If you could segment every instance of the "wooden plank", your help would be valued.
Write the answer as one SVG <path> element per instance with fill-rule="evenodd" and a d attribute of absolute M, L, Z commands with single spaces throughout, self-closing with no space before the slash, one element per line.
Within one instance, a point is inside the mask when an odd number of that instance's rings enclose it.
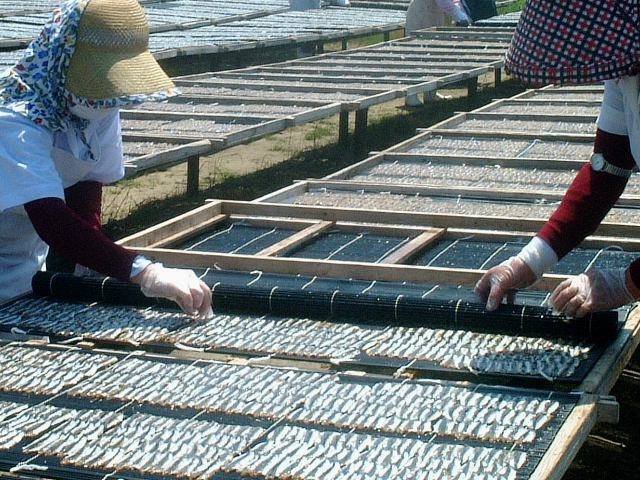
<path fill-rule="evenodd" d="M 214 201 L 205 204 L 195 209 L 156 225 L 141 232 L 126 237 L 115 242 L 123 246 L 129 246 L 133 245 L 143 247 L 156 244 L 171 236 L 188 228 L 196 227 L 212 218 L 216 217 L 222 213 L 222 202 Z"/>
<path fill-rule="evenodd" d="M 227 114 L 196 112 L 179 112 L 159 110 L 120 110 L 121 118 L 125 120 L 140 120 L 144 121 L 159 120 L 177 121 L 186 119 L 203 120 L 210 120 L 217 123 L 228 123 L 253 124 L 271 121 L 279 118 L 278 115 L 235 114 L 233 115 Z"/>
<path fill-rule="evenodd" d="M 318 223 L 298 232 L 290 237 L 262 250 L 255 255 L 260 256 L 278 256 L 299 246 L 309 241 L 315 237 L 320 235 L 334 226 L 336 222 L 328 222 L 324 221 Z"/>
<path fill-rule="evenodd" d="M 492 112 L 491 109 L 477 112 L 475 111 L 465 114 L 464 120 L 482 120 L 486 121 L 501 120 L 510 120 L 536 122 L 550 122 L 554 121 L 559 122 L 586 123 L 592 123 L 596 121 L 597 115 L 554 114 L 540 113 L 529 111 L 525 113 L 508 113 Z"/>
<path fill-rule="evenodd" d="M 595 138 L 595 132 L 591 134 L 550 133 L 548 132 L 524 132 L 504 130 L 493 130 L 489 131 L 483 130 L 469 129 L 461 130 L 463 129 L 454 130 L 430 128 L 427 130 L 434 135 L 469 136 L 484 138 L 494 138 L 501 137 L 508 140 L 513 139 L 523 139 L 549 141 L 578 142 L 593 142 Z"/>
<path fill-rule="evenodd" d="M 393 183 L 340 180 L 331 181 L 317 180 L 307 180 L 308 190 L 327 189 L 332 189 L 351 192 L 365 190 L 369 192 L 388 192 L 393 194 L 408 195 L 439 196 L 443 197 L 494 200 L 506 201 L 515 200 L 535 202 L 543 198 L 549 201 L 559 201 L 564 197 L 564 192 L 556 192 L 513 189 L 487 189 L 475 187 L 464 186 L 446 187 L 433 185 Z"/>
<path fill-rule="evenodd" d="M 614 342 L 610 344 L 604 353 L 582 382 L 579 388 L 582 391 L 591 393 L 608 394 L 615 384 L 627 364 L 640 343 L 640 312 L 636 309 L 630 312 L 620 332 Z"/>
<path fill-rule="evenodd" d="M 428 76 L 434 77 L 432 80 L 442 76 L 446 76 L 452 73 L 453 69 L 448 71 L 442 70 L 435 70 L 427 72 L 389 72 L 382 70 L 375 72 L 342 71 L 339 73 L 335 73 L 328 72 L 326 76 L 319 72 L 313 74 L 299 73 L 294 71 L 290 73 L 276 73 L 262 72 L 237 74 L 222 72 L 218 73 L 218 78 L 229 79 L 234 79 L 243 81 L 250 80 L 264 80 L 272 82 L 282 82 L 315 83 L 331 85 L 333 84 L 333 88 L 342 90 L 339 84 L 348 83 L 357 83 L 366 86 L 373 85 L 384 82 L 392 83 L 407 84 L 411 85 Z M 461 70 L 460 73 L 466 73 L 466 70 Z"/>
<path fill-rule="evenodd" d="M 597 398 L 591 395 L 584 395 L 574 408 L 569 416 L 557 433 L 553 441 L 545 453 L 529 480 L 561 480 L 564 474 L 568 469 L 588 435 L 595 425 L 597 420 Z"/>
<path fill-rule="evenodd" d="M 144 155 L 135 158 L 126 162 L 127 172 L 127 176 L 152 168 L 164 167 L 173 164 L 187 161 L 190 157 L 209 154 L 213 151 L 216 146 L 220 147 L 220 142 L 213 142 L 209 140 L 200 140 L 195 142 L 191 142 L 162 152 Z"/>
<path fill-rule="evenodd" d="M 589 159 L 580 160 L 576 159 L 526 159 L 515 157 L 472 157 L 464 156 L 423 154 L 415 153 L 389 152 L 375 154 L 364 160 L 344 168 L 322 178 L 322 180 L 348 180 L 357 175 L 365 173 L 379 164 L 399 162 L 432 164 L 437 165 L 464 165 L 481 167 L 486 166 L 500 166 L 506 168 L 515 168 L 525 170 L 541 169 L 548 170 L 580 170 Z"/>
<path fill-rule="evenodd" d="M 411 183 L 413 184 L 343 180 L 307 180 L 308 189 L 332 189 L 344 191 L 356 191 L 381 192 L 404 195 L 410 195 L 437 196 L 455 198 L 480 200 L 507 201 L 511 200 L 518 201 L 537 202 L 543 199 L 547 202 L 560 202 L 566 193 L 553 190 L 494 189 L 489 189 L 463 185 L 452 187 L 448 187 L 430 184 Z M 636 207 L 640 202 L 640 195 L 628 194 L 623 194 L 614 205 L 621 208 L 628 207 Z"/>
<path fill-rule="evenodd" d="M 429 229 L 411 240 L 406 244 L 383 259 L 381 263 L 388 264 L 400 264 L 404 263 L 409 259 L 413 257 L 425 248 L 444 236 L 446 229 L 442 228 L 438 229 Z"/>
<path fill-rule="evenodd" d="M 225 214 L 220 214 L 206 220 L 192 227 L 180 231 L 175 234 L 166 237 L 147 246 L 150 248 L 167 247 L 188 239 L 213 227 L 227 220 L 229 216 Z"/>
<path fill-rule="evenodd" d="M 485 272 L 484 270 L 449 268 L 345 261 L 274 257 L 221 253 L 182 251 L 160 248 L 136 247 L 133 250 L 168 265 L 192 268 L 218 268 L 242 271 L 258 271 L 295 275 L 315 276 L 331 278 L 351 278 L 360 280 L 438 284 L 473 287 Z M 545 275 L 529 289 L 548 292 L 554 289 L 557 285 L 568 277 L 564 275 Z"/>
<path fill-rule="evenodd" d="M 538 231 L 545 223 L 547 219 L 533 218 L 523 218 L 453 214 L 446 214 L 427 212 L 411 212 L 368 209 L 353 209 L 323 206 L 290 205 L 275 203 L 271 203 L 271 197 L 265 196 L 262 200 L 249 203 L 250 207 L 244 206 L 240 203 L 234 203 L 235 207 L 245 214 L 256 214 L 259 205 L 266 209 L 273 214 L 285 216 L 298 216 L 302 218 L 313 218 L 334 221 L 356 221 L 366 223 L 397 223 L 399 213 L 405 225 L 419 225 L 444 228 L 473 228 L 483 230 L 501 230 L 523 232 Z M 596 231 L 595 235 L 614 237 L 640 237 L 640 225 L 622 223 L 602 222 Z M 279 198 L 289 198 L 294 196 L 304 189 L 305 183 L 301 182 L 291 186 L 289 191 L 283 189 L 276 192 Z M 222 201 L 226 205 L 231 205 L 232 201 Z"/>
<path fill-rule="evenodd" d="M 360 87 L 348 87 L 338 84 L 331 86 L 309 85 L 298 84 L 294 85 L 284 85 L 278 82 L 269 82 L 256 80 L 255 82 L 232 81 L 229 79 L 222 79 L 208 78 L 199 81 L 185 80 L 174 80 L 176 86 L 211 87 L 221 87 L 225 88 L 246 90 L 251 89 L 259 91 L 266 90 L 280 92 L 332 93 L 338 91 L 345 94 L 354 94 L 364 96 L 374 95 L 387 92 L 389 88 L 373 88 L 372 86 Z"/>

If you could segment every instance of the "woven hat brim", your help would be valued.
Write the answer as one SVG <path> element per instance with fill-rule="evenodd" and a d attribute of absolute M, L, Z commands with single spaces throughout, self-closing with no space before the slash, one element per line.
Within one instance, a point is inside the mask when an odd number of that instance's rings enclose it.
<path fill-rule="evenodd" d="M 116 51 L 110 52 L 95 49 L 85 44 L 79 44 L 72 57 L 67 75 L 66 89 L 78 96 L 91 100 L 104 100 L 132 95 L 150 94 L 160 92 L 172 93 L 175 86 L 148 50 L 133 55 Z"/>

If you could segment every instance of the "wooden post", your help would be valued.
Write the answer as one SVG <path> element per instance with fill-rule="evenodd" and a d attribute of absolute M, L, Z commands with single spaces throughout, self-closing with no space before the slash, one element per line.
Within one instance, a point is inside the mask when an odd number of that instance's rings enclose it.
<path fill-rule="evenodd" d="M 361 152 L 365 150 L 367 142 L 366 139 L 366 134 L 368 118 L 368 108 L 356 110 L 354 137 L 356 152 Z"/>
<path fill-rule="evenodd" d="M 342 49 L 343 51 L 348 49 L 349 47 L 348 39 L 347 38 L 343 38 L 342 43 Z"/>
<path fill-rule="evenodd" d="M 349 111 L 340 111 L 339 118 L 339 143 L 344 146 L 346 146 L 348 141 L 349 129 Z"/>
<path fill-rule="evenodd" d="M 187 196 L 194 196 L 198 194 L 199 188 L 199 155 L 194 155 L 187 158 Z"/>
<path fill-rule="evenodd" d="M 467 80 L 467 84 L 468 96 L 470 97 L 474 96 L 477 92 L 478 88 L 478 78 L 476 77 L 472 77 Z"/>
<path fill-rule="evenodd" d="M 498 87 L 501 83 L 501 79 L 502 69 L 500 68 L 496 68 L 494 72 L 494 78 L 495 86 Z"/>

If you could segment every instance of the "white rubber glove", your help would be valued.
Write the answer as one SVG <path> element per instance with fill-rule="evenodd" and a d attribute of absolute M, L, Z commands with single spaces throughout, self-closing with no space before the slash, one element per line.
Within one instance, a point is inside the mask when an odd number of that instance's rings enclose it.
<path fill-rule="evenodd" d="M 452 10 L 452 15 L 454 22 L 457 26 L 468 26 L 472 23 L 471 19 L 462 8 L 458 7 L 454 7 L 453 12 Z"/>
<path fill-rule="evenodd" d="M 139 284 L 144 295 L 150 297 L 157 297 L 169 299 L 176 302 L 185 313 L 202 318 L 212 318 L 212 293 L 210 288 L 201 280 L 195 274 L 192 270 L 171 268 L 166 268 L 160 263 L 150 263 L 142 272 L 131 280 Z"/>
<path fill-rule="evenodd" d="M 580 318 L 592 312 L 603 311 L 617 308 L 632 302 L 637 298 L 629 291 L 636 288 L 628 284 L 632 281 L 626 277 L 626 269 L 593 269 L 565 280 L 557 286 L 549 298 L 548 303 L 556 311 L 570 317 Z"/>
<path fill-rule="evenodd" d="M 501 302 L 506 297 L 508 303 L 513 303 L 517 290 L 529 286 L 535 282 L 537 278 L 532 269 L 520 257 L 515 256 L 488 270 L 475 285 L 475 293 L 479 296 L 482 301 L 486 301 L 486 310 L 491 311 L 496 310 Z"/>

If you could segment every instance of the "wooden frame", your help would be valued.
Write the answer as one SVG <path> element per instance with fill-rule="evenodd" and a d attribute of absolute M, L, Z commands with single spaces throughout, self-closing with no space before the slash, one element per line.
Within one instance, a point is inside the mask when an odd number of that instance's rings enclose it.
<path fill-rule="evenodd" d="M 169 264 L 195 268 L 219 267 L 224 269 L 248 271 L 258 269 L 266 272 L 318 276 L 354 278 L 368 280 L 403 281 L 421 283 L 440 283 L 444 280 L 451 284 L 473 286 L 483 273 L 482 270 L 405 265 L 401 263 L 419 252 L 433 241 L 444 238 L 461 238 L 474 235 L 476 239 L 506 241 L 525 240 L 543 224 L 529 219 L 497 218 L 490 222 L 485 218 L 471 218 L 466 216 L 436 215 L 425 213 L 408 213 L 402 215 L 402 224 L 398 224 L 398 212 L 355 210 L 336 208 L 297 206 L 259 202 L 212 201 L 192 211 L 121 240 L 120 244 Z M 413 233 L 413 239 L 389 259 L 397 263 L 375 263 L 280 257 L 273 256 L 299 245 L 332 227 L 355 230 L 367 228 L 379 233 Z M 256 255 L 218 253 L 188 252 L 171 249 L 166 246 L 202 232 L 228 218 L 255 219 L 252 221 L 291 227 L 299 231 L 296 235 Z M 584 247 L 601 248 L 614 242 L 640 251 L 640 226 L 627 226 L 628 238 L 612 237 L 591 237 L 583 243 Z M 567 276 L 551 274 L 544 277 L 532 288 L 549 291 Z"/>

